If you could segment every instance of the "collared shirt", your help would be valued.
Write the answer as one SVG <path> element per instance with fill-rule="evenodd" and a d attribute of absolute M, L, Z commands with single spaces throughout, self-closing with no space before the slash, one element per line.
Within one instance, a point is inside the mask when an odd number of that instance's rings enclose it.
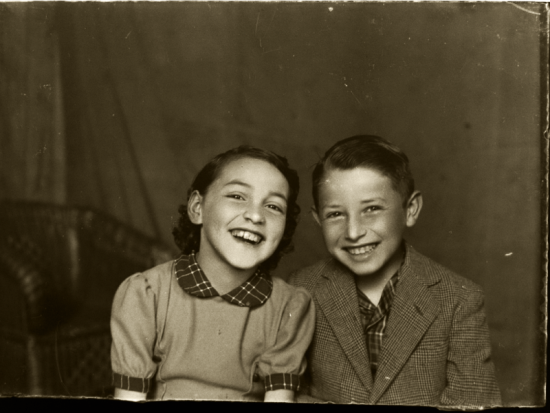
<path fill-rule="evenodd" d="M 118 289 L 114 299 L 111 326 L 113 338 L 111 357 L 114 385 L 122 389 L 146 393 L 151 390 L 150 397 L 158 399 L 261 400 L 265 391 L 281 389 L 298 391 L 300 378 L 306 367 L 304 355 L 311 341 L 315 325 L 315 310 L 310 296 L 305 290 L 292 287 L 280 279 L 258 272 L 229 293 L 221 295 L 215 290 L 193 257 L 183 255 L 177 259 L 126 279 Z"/>
<path fill-rule="evenodd" d="M 360 314 L 368 352 L 372 374 L 374 379 L 378 366 L 379 358 L 390 308 L 395 294 L 395 290 L 398 279 L 398 273 L 396 273 L 389 281 L 384 288 L 381 299 L 376 307 L 363 292 L 357 289 Z"/>
<path fill-rule="evenodd" d="M 220 295 L 211 284 L 198 264 L 194 252 L 188 256 L 182 256 L 176 259 L 175 266 L 176 277 L 181 288 L 187 293 L 199 298 L 208 298 L 215 297 Z M 273 286 L 273 282 L 270 276 L 258 269 L 248 280 L 231 291 L 221 296 L 221 298 L 230 303 L 238 306 L 255 308 L 262 305 L 268 300 L 271 294 Z"/>

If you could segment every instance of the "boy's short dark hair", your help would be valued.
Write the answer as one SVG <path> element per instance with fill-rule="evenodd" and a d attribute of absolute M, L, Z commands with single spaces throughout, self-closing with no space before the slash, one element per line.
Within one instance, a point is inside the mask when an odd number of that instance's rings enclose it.
<path fill-rule="evenodd" d="M 414 180 L 410 170 L 408 158 L 401 149 L 383 138 L 372 135 L 357 135 L 339 141 L 327 150 L 323 158 L 316 164 L 312 174 L 312 190 L 315 207 L 319 208 L 319 186 L 326 172 L 332 169 L 347 170 L 362 167 L 373 169 L 388 177 L 392 182 L 394 189 L 400 193 L 405 207 L 407 201 L 414 191 Z"/>
<path fill-rule="evenodd" d="M 287 159 L 271 151 L 246 145 L 242 145 L 218 155 L 211 160 L 199 171 L 187 193 L 187 201 L 194 191 L 198 191 L 202 195 L 206 194 L 210 186 L 217 178 L 225 166 L 233 161 L 244 158 L 250 158 L 264 160 L 278 169 L 286 179 L 289 185 L 289 195 L 284 233 L 280 243 L 271 257 L 260 265 L 261 269 L 268 272 L 275 269 L 282 256 L 293 250 L 292 238 L 297 227 L 300 210 L 297 200 L 299 189 L 299 178 L 297 172 L 289 166 Z M 184 255 L 199 251 L 201 235 L 201 225 L 193 224 L 189 218 L 187 210 L 187 204 L 181 204 L 178 209 L 180 216 L 177 226 L 173 228 L 172 233 L 176 244 Z"/>

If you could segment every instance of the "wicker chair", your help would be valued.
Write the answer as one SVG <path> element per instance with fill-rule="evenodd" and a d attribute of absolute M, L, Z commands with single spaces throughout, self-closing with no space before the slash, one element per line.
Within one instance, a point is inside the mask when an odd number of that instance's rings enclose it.
<path fill-rule="evenodd" d="M 0 203 L 0 394 L 56 395 L 67 396 L 109 396 L 111 389 L 110 347 L 111 341 L 109 326 L 110 310 L 114 294 L 121 281 L 129 275 L 170 259 L 174 252 L 161 243 L 103 213 L 91 209 L 36 203 L 5 201 Z"/>

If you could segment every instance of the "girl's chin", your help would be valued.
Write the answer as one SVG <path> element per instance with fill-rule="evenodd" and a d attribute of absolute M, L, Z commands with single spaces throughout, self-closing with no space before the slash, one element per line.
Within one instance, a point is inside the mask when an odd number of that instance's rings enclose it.
<path fill-rule="evenodd" d="M 262 260 L 233 260 L 229 262 L 232 267 L 236 270 L 243 271 L 253 271 L 257 269 L 265 260 L 266 259 Z"/>
<path fill-rule="evenodd" d="M 257 268 L 261 264 L 267 260 L 272 254 L 267 254 L 264 252 L 259 253 L 259 251 L 235 251 L 228 257 L 226 256 L 229 263 L 236 268 L 239 268 L 244 270 L 247 269 Z"/>

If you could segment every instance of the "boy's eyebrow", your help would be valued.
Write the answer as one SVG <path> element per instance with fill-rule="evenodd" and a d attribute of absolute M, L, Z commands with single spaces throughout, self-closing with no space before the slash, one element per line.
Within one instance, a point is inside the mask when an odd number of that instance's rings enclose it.
<path fill-rule="evenodd" d="M 242 181 L 238 180 L 232 180 L 225 184 L 224 186 L 234 185 L 238 185 L 248 187 L 246 188 L 251 188 L 251 185 Z M 282 199 L 286 202 L 287 202 L 287 197 L 283 194 L 279 192 L 275 191 L 270 191 L 269 195 L 278 197 Z"/>
<path fill-rule="evenodd" d="M 361 201 L 360 203 L 362 204 L 366 204 L 374 202 L 384 202 L 386 201 L 382 198 L 378 197 L 377 198 L 367 199 Z M 322 205 L 321 208 L 337 208 L 342 206 L 339 204 L 330 204 L 328 205 Z"/>
<path fill-rule="evenodd" d="M 385 200 L 384 198 L 380 197 L 374 197 L 376 198 L 366 199 L 361 201 L 362 204 L 376 202 L 380 202 L 380 201 L 384 202 Z"/>

